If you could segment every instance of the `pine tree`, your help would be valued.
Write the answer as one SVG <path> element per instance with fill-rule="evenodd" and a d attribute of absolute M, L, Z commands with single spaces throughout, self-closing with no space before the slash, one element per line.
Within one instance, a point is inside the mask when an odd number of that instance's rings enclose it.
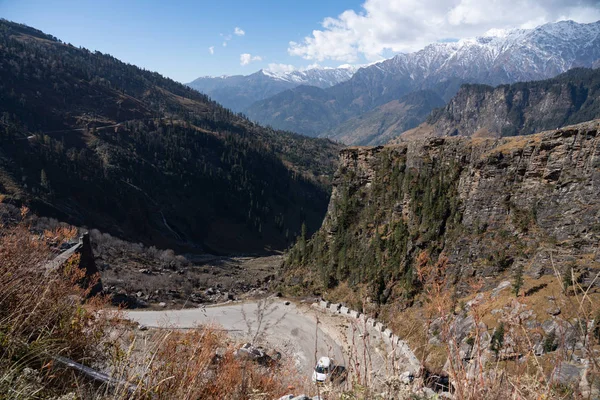
<path fill-rule="evenodd" d="M 495 329 L 491 339 L 490 347 L 497 357 L 503 345 L 504 341 L 504 337 L 505 331 L 503 322 L 500 322 L 500 323 L 496 329 Z"/>
<path fill-rule="evenodd" d="M 306 230 L 306 226 L 304 222 L 303 221 L 301 228 L 301 234 L 299 240 L 300 250 L 303 257 L 304 257 L 305 252 L 306 248 L 306 234 L 307 236 Z"/>
<path fill-rule="evenodd" d="M 515 272 L 515 274 L 513 278 L 513 282 L 512 289 L 513 287 L 513 292 L 517 298 L 519 295 L 520 290 L 522 287 L 524 282 L 523 279 L 523 267 L 519 266 Z"/>
<path fill-rule="evenodd" d="M 49 190 L 49 183 L 47 175 L 44 169 L 42 169 L 40 175 L 40 184 L 44 189 Z"/>

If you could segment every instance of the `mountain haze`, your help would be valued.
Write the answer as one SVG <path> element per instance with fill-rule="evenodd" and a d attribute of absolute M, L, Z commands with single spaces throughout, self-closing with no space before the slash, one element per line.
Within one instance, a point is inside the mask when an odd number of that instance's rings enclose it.
<path fill-rule="evenodd" d="M 214 100 L 235 111 L 243 111 L 255 102 L 275 95 L 285 90 L 304 85 L 326 88 L 350 79 L 357 69 L 350 66 L 335 68 L 314 68 L 301 71 L 297 70 L 285 73 L 277 73 L 267 70 L 260 70 L 250 75 L 242 75 L 215 77 L 200 77 L 186 85 L 208 95 Z"/>
<path fill-rule="evenodd" d="M 433 109 L 444 106 L 445 102 L 439 95 L 431 90 L 411 92 L 397 100 L 393 100 L 374 109 L 344 122 L 335 128 L 320 135 L 346 144 L 363 145 L 377 145 L 390 140 L 398 136 L 402 133 L 417 126 Z"/>

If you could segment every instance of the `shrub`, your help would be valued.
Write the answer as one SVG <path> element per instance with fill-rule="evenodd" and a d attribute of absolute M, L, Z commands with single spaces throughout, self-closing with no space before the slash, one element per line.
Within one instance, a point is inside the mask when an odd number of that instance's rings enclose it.
<path fill-rule="evenodd" d="M 557 339 L 556 334 L 554 330 L 552 330 L 545 338 L 543 344 L 543 351 L 547 353 L 555 351 L 558 347 L 558 343 L 557 345 L 556 340 Z"/>
<path fill-rule="evenodd" d="M 501 322 L 500 323 L 495 329 L 491 338 L 490 349 L 495 353 L 496 357 L 497 357 L 504 344 L 504 339 L 505 331 L 504 324 L 505 323 Z"/>

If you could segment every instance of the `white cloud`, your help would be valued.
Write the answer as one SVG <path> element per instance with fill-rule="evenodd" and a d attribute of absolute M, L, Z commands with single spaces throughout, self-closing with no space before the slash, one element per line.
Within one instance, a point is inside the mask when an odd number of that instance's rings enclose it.
<path fill-rule="evenodd" d="M 296 67 L 292 65 L 286 64 L 269 63 L 268 66 L 267 70 L 274 73 L 279 74 L 283 74 L 292 72 L 296 70 Z"/>
<path fill-rule="evenodd" d="M 402 52 L 416 51 L 430 43 L 449 38 L 463 38 L 481 35 L 492 29 L 530 28 L 544 23 L 567 19 L 572 19 L 581 22 L 592 22 L 600 19 L 600 8 L 597 0 L 498 0 L 492 1 L 470 0 L 365 0 L 360 11 L 347 10 L 336 17 L 328 17 L 323 20 L 322 29 L 314 31 L 300 42 L 289 42 L 288 54 L 311 60 L 322 61 L 329 59 L 345 62 L 355 62 L 363 57 L 370 61 L 380 59 L 385 51 Z"/>
<path fill-rule="evenodd" d="M 235 27 L 234 32 L 235 35 L 239 36 L 243 36 L 245 35 L 245 31 L 238 27 Z"/>
<path fill-rule="evenodd" d="M 208 49 L 211 55 L 215 54 L 214 53 L 214 46 L 210 46 Z"/>
<path fill-rule="evenodd" d="M 251 62 L 258 61 L 262 61 L 262 57 L 258 56 L 252 56 L 252 55 L 248 53 L 245 53 L 240 55 L 240 65 L 244 66 L 250 64 Z"/>
<path fill-rule="evenodd" d="M 223 47 L 227 47 L 227 41 L 224 41 L 222 44 Z"/>

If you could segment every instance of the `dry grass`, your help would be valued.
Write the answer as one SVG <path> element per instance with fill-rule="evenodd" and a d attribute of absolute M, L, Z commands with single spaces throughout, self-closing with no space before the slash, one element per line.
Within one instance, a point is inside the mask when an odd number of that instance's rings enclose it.
<path fill-rule="evenodd" d="M 501 153 L 509 152 L 513 151 L 517 149 L 521 150 L 528 146 L 534 146 L 538 145 L 541 141 L 545 133 L 541 133 L 537 134 L 524 136 L 506 137 L 500 139 L 500 143 L 488 151 L 481 155 L 481 159 L 484 159 L 496 154 Z"/>
<path fill-rule="evenodd" d="M 15 226 L 0 226 L 0 392 L 8 398 L 19 397 L 13 390 L 13 382 L 27 366 L 41 370 L 39 386 L 57 389 L 70 385 L 65 379 L 65 374 L 53 367 L 53 356 L 64 356 L 90 364 L 104 361 L 104 330 L 107 322 L 104 317 L 96 312 L 105 303 L 100 299 L 90 300 L 84 307 L 81 302 L 88 293 L 74 284 L 82 278 L 82 272 L 73 267 L 79 262 L 74 257 L 59 271 L 45 271 L 44 263 L 56 254 L 52 247 L 74 237 L 75 229 L 60 229 L 45 232 L 41 235 L 32 235 L 26 223 L 22 222 Z M 27 210 L 22 209 L 21 217 L 26 218 Z"/>
<path fill-rule="evenodd" d="M 123 385 L 117 395 L 113 394 L 110 398 L 133 399 L 265 399 L 277 398 L 295 389 L 302 390 L 304 383 L 298 379 L 297 373 L 285 364 L 266 367 L 249 360 L 236 358 L 235 351 L 240 345 L 229 339 L 223 331 L 211 326 L 189 331 L 164 331 L 152 332 L 149 336 L 142 338 L 135 335 L 117 364 L 121 379 L 136 387 L 134 392 L 127 391 L 127 385 Z"/>
<path fill-rule="evenodd" d="M 364 300 L 367 295 L 367 291 L 365 285 L 357 285 L 354 287 L 350 287 L 347 282 L 342 282 L 327 293 L 325 297 L 336 299 L 341 303 L 346 305 L 352 309 L 358 310 L 362 310 L 364 305 Z"/>
<path fill-rule="evenodd" d="M 0 227 L 0 398 L 44 398 L 72 393 L 78 398 L 139 399 L 274 399 L 285 394 L 303 392 L 308 388 L 290 362 L 283 361 L 280 366 L 265 367 L 253 362 L 236 358 L 233 353 L 239 345 L 214 326 L 184 332 L 162 330 L 145 336 L 97 311 L 106 305 L 102 299 L 85 300 L 88 293 L 74 284 L 82 277 L 73 258 L 61 271 L 49 273 L 42 266 L 56 254 L 55 247 L 76 234 L 74 230 L 61 228 L 34 235 L 25 222 L 27 210 L 23 210 L 21 223 Z M 577 388 L 558 385 L 549 375 L 554 366 L 568 360 L 569 352 L 561 350 L 539 357 L 532 352 L 532 333 L 520 318 L 521 311 L 532 310 L 540 318 L 546 318 L 547 296 L 555 297 L 565 319 L 579 318 L 589 325 L 599 312 L 600 296 L 575 283 L 564 291 L 562 272 L 556 267 L 556 276 L 525 282 L 523 293 L 537 285 L 546 285 L 529 295 L 515 298 L 507 288 L 494 299 L 486 292 L 477 304 L 458 313 L 446 279 L 446 259 L 430 260 L 428 253 L 421 253 L 417 260 L 417 272 L 423 288 L 423 307 L 398 313 L 399 318 L 391 325 L 396 333 L 416 344 L 415 354 L 438 368 L 446 358 L 450 361 L 448 369 L 456 399 L 578 399 Z M 412 389 L 390 378 L 377 393 L 367 378 L 369 371 L 357 370 L 367 365 L 368 354 L 356 354 L 348 360 L 351 368 L 353 360 L 357 366 L 352 376 L 363 377 L 351 381 L 348 389 L 338 387 L 324 388 L 322 395 L 329 400 L 342 399 L 394 399 L 411 398 Z M 116 387 L 99 386 L 55 365 L 52 358 L 57 355 L 63 355 L 83 364 L 103 369 L 124 382 Z M 453 327 L 458 314 L 471 315 L 474 321 L 471 362 L 465 362 L 458 352 L 461 345 Z M 497 357 L 485 356 L 481 345 L 487 333 L 479 326 L 484 322 L 491 332 L 499 320 L 506 326 L 505 342 Z M 427 322 L 441 321 L 439 332 L 443 344 L 435 346 L 427 344 L 429 324 L 422 325 L 423 317 Z M 335 296 L 346 298 L 348 303 L 358 301 L 360 293 L 341 286 Z M 587 354 L 594 354 L 598 343 L 586 332 L 580 332 L 589 337 L 585 344 Z M 591 357 L 589 378 L 599 376 L 598 360 Z M 472 290 L 477 293 L 482 286 L 473 285 Z M 519 362 L 511 359 L 513 354 L 519 355 Z M 491 310 L 503 310 L 492 315 Z"/>
<path fill-rule="evenodd" d="M 536 317 L 539 323 L 550 318 L 546 311 L 550 305 L 549 296 L 561 307 L 561 318 L 574 329 L 584 347 L 580 355 L 590 359 L 588 380 L 592 385 L 598 385 L 592 381 L 599 371 L 595 340 L 591 334 L 592 321 L 600 312 L 600 298 L 588 288 L 579 285 L 573 273 L 573 286 L 567 290 L 562 287 L 563 278 L 558 268 L 554 268 L 556 276 L 545 276 L 538 280 L 528 280 L 521 292 L 530 294 L 516 298 L 509 287 L 492 297 L 490 292 L 480 293 L 481 285 L 473 284 L 472 292 L 477 294 L 463 300 L 478 300 L 462 311 L 457 311 L 448 291 L 445 273 L 445 259 L 443 255 L 434 263 L 426 253 L 421 253 L 417 260 L 417 270 L 424 289 L 426 300 L 423 308 L 428 320 L 439 324 L 439 336 L 445 348 L 448 361 L 446 367 L 452 383 L 455 399 L 575 399 L 584 398 L 578 386 L 559 383 L 552 374 L 556 367 L 570 361 L 573 350 L 566 346 L 566 331 L 557 332 L 558 349 L 538 357 L 534 352 L 534 336 L 541 331 L 528 328 L 527 323 Z M 474 321 L 469 336 L 471 351 L 467 361 L 461 353 L 465 343 L 457 334 L 455 326 L 458 317 L 471 317 Z M 504 327 L 503 341 L 496 356 L 485 350 L 486 335 L 491 334 L 501 321 Z M 577 326 L 572 324 L 575 319 L 585 322 Z M 423 335 L 427 338 L 427 329 Z"/>

